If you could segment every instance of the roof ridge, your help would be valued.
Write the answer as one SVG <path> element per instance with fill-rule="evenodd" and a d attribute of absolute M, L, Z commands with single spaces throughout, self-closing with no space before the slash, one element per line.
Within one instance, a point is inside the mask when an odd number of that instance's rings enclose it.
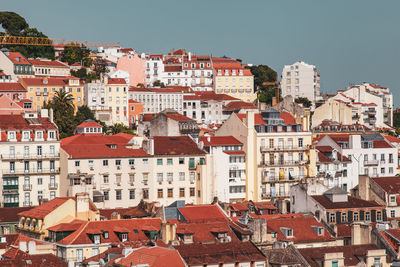
<path fill-rule="evenodd" d="M 76 237 L 69 242 L 71 245 L 80 235 L 89 223 L 89 221 L 87 221 L 84 225 L 84 227 L 82 223 L 81 228 L 82 226 L 81 230 L 78 229 L 77 231 L 73 232 L 76 233 L 78 231 L 80 231 L 74 236 Z"/>

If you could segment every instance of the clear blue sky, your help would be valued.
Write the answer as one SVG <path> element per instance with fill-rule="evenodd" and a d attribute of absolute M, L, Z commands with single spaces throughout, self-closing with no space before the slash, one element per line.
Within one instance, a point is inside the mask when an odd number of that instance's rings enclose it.
<path fill-rule="evenodd" d="M 280 74 L 283 66 L 300 60 L 316 65 L 321 75 L 321 90 L 327 92 L 333 92 L 344 88 L 351 83 L 367 81 L 390 87 L 393 93 L 396 106 L 400 104 L 398 100 L 400 96 L 400 29 L 400 0 L 336 0 L 332 1 L 304 0 L 174 0 L 124 0 L 65 0 L 1 0 L 0 9 L 4 11 L 14 11 L 26 18 L 31 27 L 36 27 L 50 37 L 74 40 L 99 41 L 118 41 L 125 47 L 131 47 L 140 52 L 167 52 L 171 49 L 184 48 L 195 53 L 209 54 L 239 58 L 248 63 L 269 65 Z"/>

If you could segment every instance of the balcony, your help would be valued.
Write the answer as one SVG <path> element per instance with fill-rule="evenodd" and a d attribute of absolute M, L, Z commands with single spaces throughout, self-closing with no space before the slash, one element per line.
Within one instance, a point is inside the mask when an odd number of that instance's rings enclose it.
<path fill-rule="evenodd" d="M 262 199 L 280 198 L 288 198 L 290 194 L 289 193 L 288 191 L 284 191 L 284 192 L 266 193 L 263 193 L 262 195 Z"/>
<path fill-rule="evenodd" d="M 21 169 L 9 170 L 11 169 L 6 170 L 2 170 L 2 174 L 5 175 L 16 175 L 21 174 L 19 175 L 34 174 L 56 174 L 60 172 L 60 168 L 48 169 L 50 168 L 35 169 L 37 168 L 32 168 L 30 169 Z"/>
<path fill-rule="evenodd" d="M 33 203 L 31 202 L 24 201 L 23 204 L 24 207 L 29 207 L 33 205 Z"/>
<path fill-rule="evenodd" d="M 376 115 L 376 110 L 374 109 L 368 109 L 367 113 L 371 115 Z"/>
<path fill-rule="evenodd" d="M 49 183 L 48 187 L 50 191 L 51 190 L 56 190 L 58 188 L 58 184 L 56 183 Z"/>
<path fill-rule="evenodd" d="M 14 202 L 12 203 L 4 203 L 4 207 L 19 207 L 19 202 Z"/>
<path fill-rule="evenodd" d="M 32 189 L 32 184 L 23 184 L 23 190 L 26 191 L 31 191 Z"/>
<path fill-rule="evenodd" d="M 261 162 L 259 167 L 263 167 L 280 166 L 295 166 L 304 165 L 310 163 L 307 161 L 295 161 L 289 160 L 291 161 L 283 161 L 265 162 Z"/>
<path fill-rule="evenodd" d="M 269 152 L 276 152 L 293 151 L 305 151 L 310 149 L 309 146 L 301 146 L 303 147 L 295 146 L 283 146 L 271 147 L 263 146 L 259 148 L 262 153 Z"/>
<path fill-rule="evenodd" d="M 274 176 L 270 175 L 265 175 L 262 180 L 263 183 L 274 183 L 291 182 L 297 182 L 304 178 L 304 175 L 302 175 L 291 177 L 283 176 L 283 177 L 278 175 Z"/>
<path fill-rule="evenodd" d="M 364 161 L 364 166 L 378 166 L 378 162 L 379 164 L 378 160 L 367 160 L 369 161 Z"/>
<path fill-rule="evenodd" d="M 1 156 L 2 160 L 10 160 L 29 159 L 37 160 L 40 159 L 57 159 L 61 156 L 60 155 L 59 153 L 45 153 L 40 155 L 34 154 L 2 154 Z"/>
<path fill-rule="evenodd" d="M 376 118 L 374 117 L 370 117 L 366 119 L 366 122 L 370 124 L 375 124 L 376 122 Z"/>
<path fill-rule="evenodd" d="M 3 185 L 3 190 L 18 190 L 19 186 L 20 185 Z"/>

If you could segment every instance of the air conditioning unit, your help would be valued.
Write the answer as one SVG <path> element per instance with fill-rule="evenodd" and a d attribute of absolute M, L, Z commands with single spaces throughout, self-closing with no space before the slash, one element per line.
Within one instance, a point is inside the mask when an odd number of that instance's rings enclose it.
<path fill-rule="evenodd" d="M 118 165 L 117 168 L 117 170 L 120 170 L 121 168 L 122 167 Z"/>
<path fill-rule="evenodd" d="M 93 171 L 94 169 L 94 167 L 90 167 L 90 170 Z"/>
<path fill-rule="evenodd" d="M 135 166 L 133 165 L 130 166 L 131 169 L 135 169 Z"/>

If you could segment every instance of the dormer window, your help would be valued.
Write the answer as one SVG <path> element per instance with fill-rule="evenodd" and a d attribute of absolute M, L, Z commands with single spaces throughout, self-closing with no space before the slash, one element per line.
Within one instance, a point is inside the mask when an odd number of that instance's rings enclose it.
<path fill-rule="evenodd" d="M 218 70 L 218 75 L 222 75 L 222 71 L 220 70 Z"/>
<path fill-rule="evenodd" d="M 49 131 L 48 134 L 48 138 L 51 139 L 55 139 L 56 133 L 55 135 L 55 131 Z"/>
<path fill-rule="evenodd" d="M 243 75 L 243 70 L 239 70 L 239 75 Z"/>
<path fill-rule="evenodd" d="M 121 233 L 120 235 L 120 239 L 123 243 L 124 242 L 128 240 L 128 233 Z"/>
<path fill-rule="evenodd" d="M 312 226 L 312 228 L 316 233 L 318 236 L 324 235 L 324 228 L 319 226 Z"/>
<path fill-rule="evenodd" d="M 23 131 L 23 140 L 24 140 L 28 141 L 30 138 L 30 132 L 28 131 Z"/>
<path fill-rule="evenodd" d="M 227 70 L 225 70 L 225 75 L 228 76 L 229 75 L 229 71 Z"/>
<path fill-rule="evenodd" d="M 183 238 L 183 242 L 186 244 L 190 244 L 193 243 L 193 235 L 191 234 L 184 234 Z"/>
<path fill-rule="evenodd" d="M 16 138 L 16 134 L 15 131 L 8 131 L 8 138 L 9 140 L 13 140 L 13 142 Z"/>
<path fill-rule="evenodd" d="M 232 70 L 232 75 L 236 75 L 236 70 Z"/>
<path fill-rule="evenodd" d="M 285 235 L 286 238 L 292 238 L 294 237 L 293 233 L 293 229 L 291 228 L 281 228 L 281 232 Z"/>
<path fill-rule="evenodd" d="M 6 237 L 5 236 L 1 236 L 0 239 L 0 243 L 6 243 Z"/>
<path fill-rule="evenodd" d="M 103 234 L 104 239 L 108 239 L 109 237 L 109 232 L 108 231 L 104 231 Z"/>
<path fill-rule="evenodd" d="M 101 239 L 100 238 L 100 234 L 97 234 L 93 235 L 93 242 L 96 244 L 100 244 Z"/>
<path fill-rule="evenodd" d="M 36 131 L 36 139 L 43 139 L 43 131 Z"/>

